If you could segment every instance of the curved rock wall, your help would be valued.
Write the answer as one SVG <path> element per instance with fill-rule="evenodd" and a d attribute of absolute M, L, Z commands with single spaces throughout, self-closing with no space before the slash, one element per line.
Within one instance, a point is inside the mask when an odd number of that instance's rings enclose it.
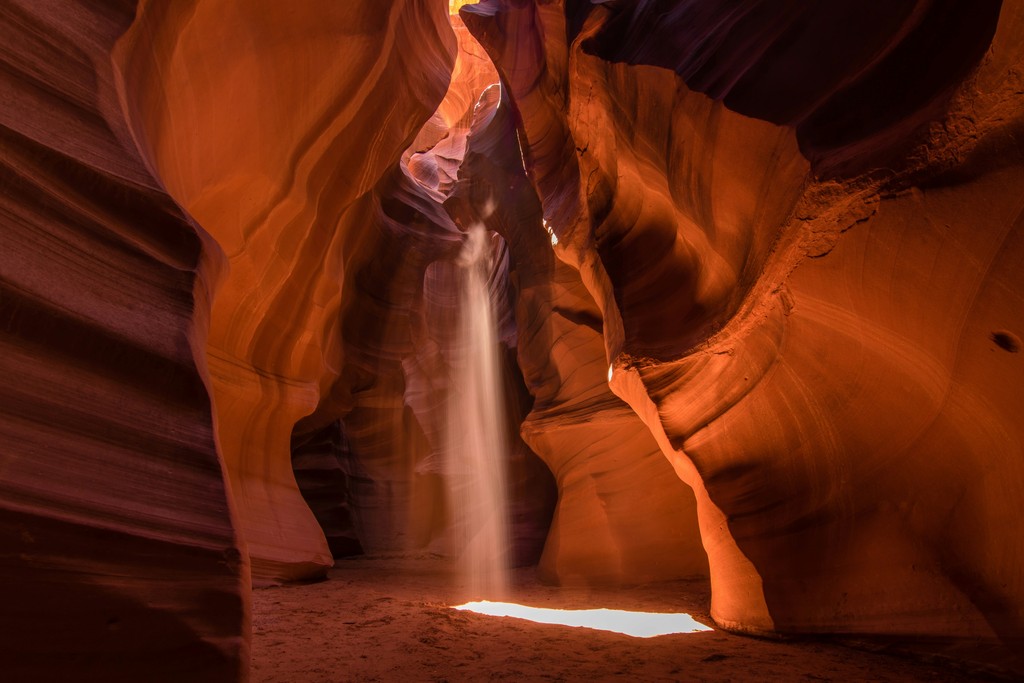
<path fill-rule="evenodd" d="M 219 442 L 235 494 L 256 582 L 295 579 L 321 574 L 333 562 L 324 535 L 296 487 L 289 450 L 294 424 L 314 411 L 342 371 L 344 326 L 338 327 L 344 293 L 374 244 L 373 226 L 379 219 L 374 188 L 440 101 L 451 73 L 455 45 L 442 3 L 410 2 L 287 6 L 274 2 L 155 2 L 147 4 L 120 48 L 127 107 L 132 113 L 137 135 L 173 196 L 209 230 L 228 256 L 228 269 L 213 304 L 208 351 Z"/>
<path fill-rule="evenodd" d="M 441 484 L 426 464 L 436 446 L 428 419 L 417 413 L 420 403 L 410 398 L 407 360 L 417 354 L 417 334 L 426 270 L 434 260 L 455 255 L 458 249 L 457 231 L 439 206 L 397 163 L 381 182 L 377 191 L 380 200 L 374 208 L 362 257 L 354 266 L 340 323 L 345 360 L 344 368 L 313 416 L 296 427 L 301 430 L 319 416 L 342 415 L 354 457 L 358 460 L 362 472 L 355 495 L 360 536 L 367 551 L 396 551 L 425 546 L 441 527 Z M 437 396 L 426 396 L 428 402 L 438 402 Z M 434 375 L 433 379 L 443 383 L 443 377 Z"/>
<path fill-rule="evenodd" d="M 356 515 L 353 492 L 360 475 L 359 467 L 353 455 L 341 421 L 337 420 L 320 429 L 309 432 L 294 434 L 291 447 L 293 469 L 299 489 L 324 533 L 332 556 L 336 558 L 362 554 L 363 550 L 356 527 Z"/>
<path fill-rule="evenodd" d="M 0 594 L 0 679 L 23 681 L 90 680 L 215 681 L 245 679 L 248 669 L 248 561 L 232 523 L 230 495 L 216 450 L 204 352 L 211 291 L 220 267 L 220 253 L 213 241 L 176 206 L 135 146 L 119 103 L 109 52 L 133 20 L 131 6 L 18 1 L 0 4 L 0 269 Z"/>
<path fill-rule="evenodd" d="M 971 657 L 1012 660 L 1024 633 L 1021 535 L 1011 518 L 1022 489 L 1024 434 L 1012 413 L 1022 405 L 1019 355 L 1021 279 L 1010 264 L 1019 262 L 1021 148 L 1020 9 L 998 3 L 906 2 L 862 12 L 861 4 L 831 3 L 809 7 L 751 3 L 733 12 L 726 3 L 666 2 L 603 5 L 487 0 L 462 9 L 463 20 L 491 53 L 520 117 L 525 163 L 557 241 L 556 256 L 575 269 L 598 307 L 612 389 L 642 417 L 677 472 L 694 489 L 711 570 L 714 618 L 735 630 L 886 635 L 921 647 L 973 648 Z"/>
<path fill-rule="evenodd" d="M 508 99 L 500 99 L 494 87 L 481 100 L 468 142 L 468 153 L 452 198 L 445 203 L 462 223 L 481 221 L 507 239 L 514 291 L 518 362 L 534 403 L 520 428 L 524 440 L 554 474 L 559 500 L 539 565 L 543 577 L 562 583 L 631 583 L 707 574 L 707 563 L 698 532 L 693 493 L 672 474 L 656 443 L 635 413 L 608 389 L 600 312 L 581 282 L 578 273 L 555 258 L 539 201 L 523 170 L 514 112 Z"/>
<path fill-rule="evenodd" d="M 1022 335 L 1024 8 L 994 0 L 796 3 L 654 0 L 642 3 L 493 0 L 463 7 L 460 15 L 496 65 L 503 84 L 477 99 L 494 74 L 458 21 L 453 36 L 443 2 L 300 3 L 152 0 L 138 6 L 13 0 L 0 5 L 0 184 L 0 367 L 2 593 L 0 667 L 20 680 L 68 680 L 82 671 L 111 680 L 221 680 L 246 677 L 248 560 L 256 583 L 321 576 L 335 553 L 427 546 L 442 537 L 447 520 L 438 461 L 453 307 L 448 265 L 462 241 L 457 226 L 481 219 L 508 242 L 491 285 L 502 315 L 502 339 L 522 370 L 505 387 L 524 441 L 515 449 L 515 516 L 521 559 L 533 555 L 551 509 L 549 482 L 530 449 L 554 472 L 559 500 L 540 562 L 543 574 L 560 582 L 632 582 L 710 572 L 718 623 L 743 632 L 863 635 L 1024 670 L 1024 547 L 1018 521 L 1024 478 Z M 316 517 L 298 492 L 293 466 L 299 470 Z"/>
<path fill-rule="evenodd" d="M 674 71 L 693 90 L 725 104 L 732 111 L 793 128 L 803 154 L 811 161 L 818 176 L 850 175 L 886 165 L 902 156 L 916 128 L 942 116 L 950 97 L 988 49 L 1002 1 L 904 0 L 875 4 L 846 0 L 817 4 L 783 4 L 760 0 L 739 5 L 721 0 L 656 0 L 617 9 L 581 47 L 583 51 L 608 61 L 661 67 Z"/>

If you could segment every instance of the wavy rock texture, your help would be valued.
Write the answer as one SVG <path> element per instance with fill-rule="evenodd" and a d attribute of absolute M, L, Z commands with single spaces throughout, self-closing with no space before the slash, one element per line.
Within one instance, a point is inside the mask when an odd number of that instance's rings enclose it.
<path fill-rule="evenodd" d="M 422 466 L 434 446 L 415 410 L 415 402 L 407 402 L 407 374 L 403 360 L 415 354 L 417 340 L 414 334 L 428 264 L 458 251 L 458 234 L 438 204 L 397 164 L 378 187 L 380 199 L 369 219 L 369 234 L 363 248 L 364 257 L 353 265 L 347 303 L 341 317 L 345 367 L 315 414 L 296 428 L 304 429 L 321 415 L 342 415 L 353 453 L 362 470 L 353 493 L 360 538 L 368 552 L 393 551 L 425 546 L 442 523 L 434 516 L 441 513 L 434 506 L 441 494 L 440 481 Z"/>
<path fill-rule="evenodd" d="M 642 417 L 680 477 L 693 487 L 711 569 L 714 617 L 737 630 L 880 635 L 911 645 L 1020 667 L 1024 586 L 1021 537 L 1013 520 L 1022 489 L 1021 366 L 1019 359 L 1020 295 L 1021 145 L 1021 10 L 1001 3 L 903 2 L 863 11 L 859 3 L 800 6 L 682 2 L 622 4 L 489 2 L 461 9 L 464 21 L 493 57 L 521 120 L 525 162 L 564 262 L 576 270 L 597 306 L 607 358 L 615 365 L 610 387 Z"/>
<path fill-rule="evenodd" d="M 4 2 L 0 9 L 0 187 L 0 495 L 0 679 L 22 681 L 89 680 L 220 681 L 244 678 L 248 669 L 248 566 L 232 524 L 230 497 L 216 450 L 204 352 L 210 291 L 218 272 L 220 251 L 169 197 L 136 148 L 119 105 L 109 53 L 133 19 L 131 8 L 60 2 Z"/>
<path fill-rule="evenodd" d="M 455 46 L 444 9 L 439 3 L 411 2 L 287 6 L 272 2 L 238 3 L 216 2 L 149 2 L 120 48 L 128 102 L 139 137 L 173 196 L 211 232 L 228 256 L 228 272 L 213 303 L 208 351 L 219 443 L 229 473 L 257 582 L 304 578 L 322 573 L 333 561 L 324 535 L 296 487 L 289 450 L 294 424 L 313 413 L 343 371 L 345 338 L 356 332 L 338 323 L 343 300 L 371 253 L 381 206 L 374 189 L 442 98 L 449 78 Z M 345 422 L 358 433 L 358 414 Z"/>
<path fill-rule="evenodd" d="M 518 361 L 533 400 L 533 408 L 521 424 L 522 437 L 553 472 L 558 488 L 558 503 L 540 562 L 542 576 L 561 583 L 629 583 L 707 574 L 707 563 L 698 532 L 693 493 L 672 474 L 656 443 L 634 412 L 608 389 L 600 314 L 576 272 L 553 256 L 551 238 L 544 226 L 540 203 L 523 170 L 514 117 L 508 100 L 500 100 L 495 87 L 481 101 L 469 138 L 469 151 L 448 207 L 464 224 L 480 220 L 507 239 L 515 302 L 515 328 L 518 332 Z"/>
<path fill-rule="evenodd" d="M 344 418 L 345 432 L 359 471 L 351 488 L 358 536 L 368 552 L 399 551 L 429 546 L 441 537 L 448 522 L 442 473 L 444 409 L 450 374 L 440 355 L 443 349 L 428 335 L 423 319 L 428 302 L 429 268 L 436 262 L 452 261 L 460 249 L 461 235 L 440 204 L 445 189 L 453 181 L 466 146 L 462 121 L 472 114 L 473 89 L 481 90 L 496 77 L 460 49 L 449 89 L 410 147 L 393 158 L 391 166 L 378 183 L 364 218 L 366 225 L 357 256 L 350 261 L 345 304 L 340 316 L 344 368 L 324 396 L 315 413 L 296 425 L 297 434 L 339 416 Z"/>
<path fill-rule="evenodd" d="M 301 3 L 153 0 L 138 4 L 8 0 L 0 6 L 0 206 L 0 443 L 1 675 L 16 680 L 227 680 L 247 678 L 248 581 L 265 582 L 319 577 L 338 554 L 444 546 L 448 525 L 442 439 L 452 375 L 461 229 L 480 219 L 498 234 L 491 288 L 506 360 L 514 524 L 517 556 L 557 582 L 624 583 L 710 573 L 714 616 L 723 627 L 755 633 L 815 633 L 870 638 L 1024 671 L 1024 547 L 1018 521 L 1024 484 L 1023 233 L 1024 8 L 992 0 L 797 3 L 670 0 L 627 2 L 492 0 L 463 7 L 452 31 L 443 2 Z"/>
<path fill-rule="evenodd" d="M 445 451 L 445 430 L 461 419 L 451 411 L 452 389 L 458 382 L 460 342 L 455 333 L 459 329 L 462 273 L 455 262 L 464 240 L 461 230 L 471 223 L 462 216 L 453 221 L 445 201 L 468 171 L 464 167 L 473 124 L 493 104 L 499 75 L 479 44 L 471 37 L 457 15 L 451 19 L 460 48 L 450 88 L 434 116 L 403 158 L 410 177 L 417 181 L 420 195 L 432 203 L 437 214 L 432 218 L 450 241 L 450 252 L 436 255 L 424 271 L 417 271 L 421 290 L 408 299 L 414 312 L 409 333 L 414 345 L 401 358 L 407 382 L 404 399 L 422 426 L 430 453 L 416 465 L 416 471 L 433 483 L 433 493 L 427 498 L 416 496 L 411 507 L 417 517 L 431 520 L 433 527 L 418 539 L 419 545 L 431 545 L 442 552 L 453 552 L 452 521 L 449 506 L 448 457 Z M 520 436 L 519 427 L 533 402 L 516 361 L 518 340 L 510 280 L 513 275 L 508 250 L 500 238 L 493 242 L 493 271 L 487 289 L 496 314 L 505 385 L 497 389 L 503 394 L 507 419 L 510 537 L 514 565 L 536 564 L 544 545 L 558 491 L 550 472 Z M 487 210 L 496 211 L 493 201 Z"/>
<path fill-rule="evenodd" d="M 338 420 L 317 431 L 293 436 L 291 447 L 292 465 L 298 487 L 324 533 L 332 556 L 336 558 L 362 554 L 363 550 L 356 527 L 356 515 L 352 492 L 359 477 L 360 469 L 353 455 L 342 422 Z"/>

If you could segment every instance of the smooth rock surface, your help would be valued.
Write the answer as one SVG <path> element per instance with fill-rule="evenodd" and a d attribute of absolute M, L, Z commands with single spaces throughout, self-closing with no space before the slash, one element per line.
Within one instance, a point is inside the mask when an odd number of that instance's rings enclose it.
<path fill-rule="evenodd" d="M 1024 474 L 1021 425 L 1010 413 L 1022 404 L 1015 329 L 1021 325 L 1019 254 L 1021 161 L 1020 8 L 998 3 L 902 3 L 857 16 L 857 41 L 843 40 L 853 3 L 791 10 L 757 3 L 732 14 L 723 2 L 591 6 L 489 1 L 462 9 L 463 19 L 493 57 L 521 117 L 526 166 L 559 243 L 554 252 L 578 271 L 599 310 L 613 390 L 642 417 L 681 477 L 694 488 L 713 586 L 712 615 L 729 628 L 759 632 L 871 634 L 1015 666 L 1024 627 L 1023 544 L 1015 522 Z"/>
<path fill-rule="evenodd" d="M 137 149 L 121 109 L 110 53 L 133 19 L 132 6 L 45 2 L 5 2 L 0 7 L 0 314 L 0 678 L 6 681 L 108 680 L 217 681 L 245 679 L 249 665 L 249 561 L 233 524 L 231 498 L 216 448 L 204 353 L 211 291 L 221 265 L 218 247 L 170 198 Z"/>
<path fill-rule="evenodd" d="M 267 582 L 320 576 L 333 560 L 324 535 L 295 485 L 289 448 L 295 423 L 315 412 L 345 366 L 343 303 L 373 247 L 381 206 L 375 188 L 440 101 L 448 83 L 456 45 L 441 3 L 411 2 L 285 6 L 275 2 L 237 3 L 215 1 L 147 4 L 121 47 L 128 108 L 133 114 L 136 132 L 171 194 L 211 233 L 228 257 L 228 268 L 213 303 L 207 352 L 219 443 L 238 504 L 239 517 L 252 560 L 254 581 Z"/>
<path fill-rule="evenodd" d="M 469 225 L 480 220 L 494 231 L 490 281 L 505 376 L 515 557 L 555 583 L 625 585 L 708 573 L 715 622 L 739 633 L 837 635 L 1024 672 L 1024 540 L 1019 521 L 1024 490 L 1024 194 L 1024 7 L 996 0 L 898 0 L 891 3 L 527 0 L 301 3 L 153 0 L 137 3 L 0 2 L 0 467 L 0 678 L 7 680 L 246 680 L 250 585 L 323 578 L 337 554 L 445 551 L 451 520 L 445 489 L 444 439 L 453 382 L 459 277 L 455 263 Z"/>
<path fill-rule="evenodd" d="M 692 491 L 675 477 L 643 422 L 608 387 L 600 314 L 576 272 L 555 257 L 539 201 L 522 168 L 514 117 L 508 100 L 499 100 L 497 87 L 482 100 L 469 137 L 467 157 L 453 195 L 446 204 L 461 223 L 480 221 L 507 239 L 515 303 L 514 327 L 518 335 L 518 362 L 534 402 L 521 424 L 522 438 L 553 472 L 558 489 L 558 503 L 540 562 L 543 577 L 562 584 L 582 583 L 615 585 L 707 575 L 707 559 L 701 546 Z"/>

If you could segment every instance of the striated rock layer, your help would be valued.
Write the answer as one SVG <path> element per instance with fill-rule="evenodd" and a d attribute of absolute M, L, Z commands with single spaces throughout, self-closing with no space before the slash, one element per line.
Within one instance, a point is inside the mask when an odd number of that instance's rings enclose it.
<path fill-rule="evenodd" d="M 217 681 L 244 679 L 248 670 L 248 561 L 232 523 L 231 500 L 216 449 L 204 352 L 211 291 L 220 267 L 218 247 L 175 205 L 136 148 L 119 104 L 109 53 L 133 19 L 131 6 L 13 1 L 0 4 L 0 305 L 0 602 L 0 678 L 10 681 L 98 680 Z"/>
<path fill-rule="evenodd" d="M 445 553 L 458 553 L 449 498 L 455 484 L 449 473 L 458 469 L 446 447 L 453 440 L 444 432 L 462 421 L 453 387 L 460 385 L 462 342 L 456 334 L 464 311 L 460 311 L 465 272 L 456 262 L 466 238 L 463 232 L 472 222 L 464 215 L 456 215 L 453 222 L 446 201 L 468 172 L 465 163 L 474 124 L 495 103 L 481 93 L 497 92 L 498 73 L 480 46 L 456 16 L 451 21 L 460 47 L 450 89 L 401 162 L 419 186 L 418 194 L 433 206 L 427 213 L 420 204 L 414 205 L 413 226 L 425 216 L 436 223 L 432 243 L 440 233 L 451 249 L 444 253 L 433 250 L 433 259 L 422 272 L 415 271 L 420 286 L 405 298 L 412 313 L 408 333 L 412 344 L 404 353 L 401 364 L 407 381 L 404 399 L 423 429 L 428 447 L 427 455 L 416 465 L 416 472 L 435 485 L 431 496 L 412 501 L 415 516 L 431 520 L 433 528 L 420 528 L 419 543 Z M 533 402 L 516 361 L 518 340 L 510 279 L 515 277 L 509 251 L 503 240 L 492 234 L 492 269 L 486 287 L 496 318 L 503 382 L 494 389 L 504 395 L 506 439 L 510 456 L 507 464 L 511 557 L 516 565 L 535 564 L 543 548 L 557 492 L 553 478 L 541 460 L 519 436 L 519 427 Z M 505 209 L 492 202 L 485 211 L 502 213 Z M 432 251 L 421 247 L 420 253 Z"/>
<path fill-rule="evenodd" d="M 464 21 L 492 55 L 519 115 L 524 162 L 558 243 L 554 253 L 576 271 L 597 306 L 612 390 L 636 410 L 681 478 L 693 487 L 711 571 L 714 616 L 722 625 L 742 631 L 887 636 L 914 646 L 1015 666 L 1024 632 L 1024 543 L 1016 519 L 1024 483 L 1020 346 L 1021 310 L 1021 172 L 1021 9 L 996 2 L 901 2 L 863 11 L 860 2 L 784 7 L 770 3 L 660 2 L 604 5 L 489 0 L 461 10 Z"/>
<path fill-rule="evenodd" d="M 491 88 L 481 100 L 453 197 L 446 203 L 457 218 L 466 223 L 480 220 L 508 240 L 518 342 L 518 361 L 533 399 L 533 409 L 521 423 L 522 438 L 545 462 L 554 475 L 558 490 L 558 503 L 540 562 L 542 576 L 561 583 L 621 584 L 707 574 L 707 560 L 700 543 L 692 491 L 673 475 L 658 446 L 636 414 L 607 388 L 600 313 L 576 272 L 552 254 L 552 239 L 544 225 L 540 203 L 523 170 L 514 117 L 508 99 L 499 99 L 498 88 Z"/>
<path fill-rule="evenodd" d="M 173 196 L 210 231 L 228 257 L 228 270 L 213 302 L 207 351 L 219 443 L 234 492 L 257 583 L 320 576 L 333 560 L 323 533 L 296 487 L 289 449 L 296 422 L 314 413 L 345 368 L 359 364 L 345 357 L 345 342 L 366 320 L 337 324 L 377 239 L 375 227 L 383 218 L 377 186 L 439 102 L 449 81 L 455 45 L 442 3 L 414 2 L 285 6 L 275 2 L 155 2 L 147 4 L 120 47 L 128 106 L 138 136 Z M 345 425 L 358 432 L 360 415 L 350 415 Z M 336 413 L 310 428 L 315 430 L 337 419 Z"/>
<path fill-rule="evenodd" d="M 516 553 L 554 582 L 626 583 L 709 573 L 715 620 L 734 631 L 864 636 L 1024 671 L 1024 543 L 1019 517 L 1024 481 L 1023 269 L 1024 8 L 995 0 L 796 3 L 665 0 L 626 2 L 491 0 L 462 7 L 453 32 L 442 0 L 359 4 L 151 0 L 128 4 L 9 0 L 0 5 L 0 368 L 0 629 L 0 678 L 18 680 L 230 680 L 247 678 L 248 584 L 321 577 L 336 555 L 443 546 L 449 521 L 444 489 L 443 436 L 450 387 L 461 231 L 478 220 L 500 235 L 490 287 L 505 356 Z"/>

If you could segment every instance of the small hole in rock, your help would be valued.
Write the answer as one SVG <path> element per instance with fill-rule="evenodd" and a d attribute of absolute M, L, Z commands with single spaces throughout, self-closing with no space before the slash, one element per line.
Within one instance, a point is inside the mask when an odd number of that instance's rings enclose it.
<path fill-rule="evenodd" d="M 1004 330 L 999 330 L 990 335 L 991 340 L 1002 349 L 1012 353 L 1016 353 L 1020 351 L 1022 347 L 1022 343 L 1020 338 L 1011 332 Z"/>

